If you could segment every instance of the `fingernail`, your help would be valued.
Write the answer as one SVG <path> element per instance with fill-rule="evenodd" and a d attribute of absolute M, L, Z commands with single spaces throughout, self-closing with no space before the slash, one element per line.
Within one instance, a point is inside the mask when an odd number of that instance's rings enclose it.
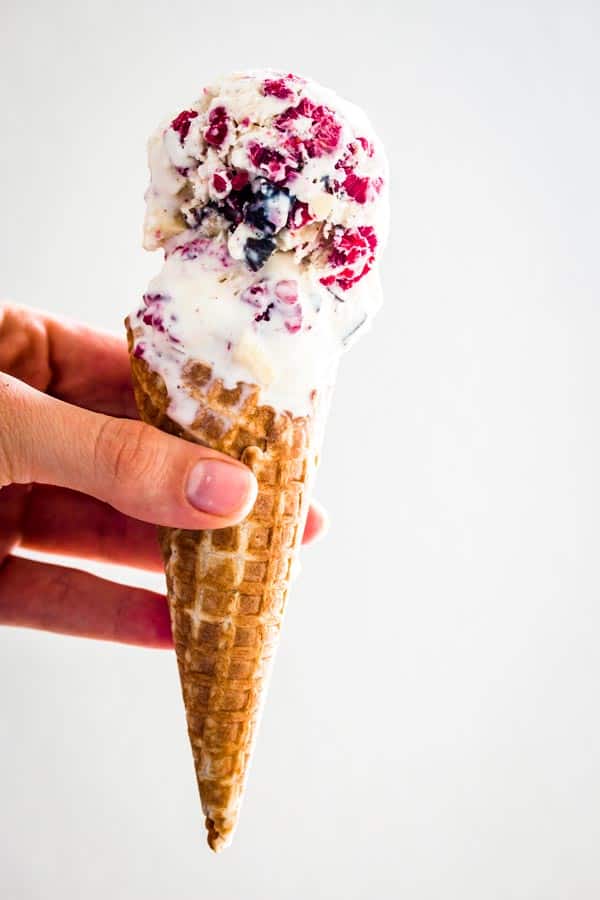
<path fill-rule="evenodd" d="M 190 472 L 187 485 L 187 498 L 194 507 L 204 512 L 220 516 L 228 516 L 249 510 L 253 504 L 256 496 L 256 480 L 248 469 L 215 459 L 207 459 L 198 463 Z"/>

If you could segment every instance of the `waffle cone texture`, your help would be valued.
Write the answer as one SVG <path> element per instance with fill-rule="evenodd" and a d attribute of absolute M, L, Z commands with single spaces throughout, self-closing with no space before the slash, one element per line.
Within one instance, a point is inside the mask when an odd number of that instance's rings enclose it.
<path fill-rule="evenodd" d="M 169 399 L 163 379 L 142 359 L 132 355 L 133 334 L 127 325 L 135 396 L 141 419 L 159 429 L 222 452 L 250 466 L 258 481 L 258 497 L 252 512 L 239 526 L 210 531 L 198 531 L 158 528 L 164 558 L 171 623 L 200 797 L 206 820 L 209 847 L 218 852 L 230 843 L 237 821 L 267 682 L 278 640 L 296 552 L 301 542 L 318 450 L 317 418 L 295 417 L 258 404 L 258 386 L 242 383 L 228 390 L 201 361 L 188 363 L 183 374 L 184 387 L 198 404 L 198 413 L 190 428 L 183 428 L 168 416 Z"/>

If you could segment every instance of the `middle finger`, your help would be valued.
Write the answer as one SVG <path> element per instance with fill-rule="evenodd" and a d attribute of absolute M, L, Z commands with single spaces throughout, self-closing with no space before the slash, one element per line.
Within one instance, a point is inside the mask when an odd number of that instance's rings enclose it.
<path fill-rule="evenodd" d="M 35 484 L 24 503 L 22 520 L 19 524 L 20 546 L 45 553 L 76 557 L 159 572 L 163 572 L 163 561 L 157 538 L 156 526 L 127 516 L 105 503 L 89 496 L 66 488 Z M 303 542 L 313 542 L 326 528 L 326 517 L 320 507 L 313 505 L 309 510 Z"/>
<path fill-rule="evenodd" d="M 72 556 L 154 571 L 163 571 L 163 562 L 157 538 L 156 526 L 124 515 L 108 504 L 86 495 L 66 488 L 34 484 L 25 507 L 21 528 L 21 547 L 52 554 Z"/>

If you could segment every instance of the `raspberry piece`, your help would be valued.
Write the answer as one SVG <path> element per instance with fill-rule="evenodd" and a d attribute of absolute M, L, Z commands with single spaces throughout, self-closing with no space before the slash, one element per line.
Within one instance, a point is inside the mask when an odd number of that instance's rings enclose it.
<path fill-rule="evenodd" d="M 160 302 L 164 300 L 171 299 L 166 295 L 159 293 L 145 293 L 143 296 L 143 301 L 146 307 L 149 307 Z"/>
<path fill-rule="evenodd" d="M 361 204 L 371 201 L 375 198 L 375 194 L 379 193 L 383 185 L 383 179 L 379 177 L 373 179 L 358 176 L 352 171 L 346 170 L 347 172 L 343 185 L 346 192 L 352 199 Z"/>
<path fill-rule="evenodd" d="M 298 114 L 304 116 L 308 118 L 312 118 L 316 109 L 316 105 L 307 97 L 303 97 L 297 107 L 296 107 Z"/>
<path fill-rule="evenodd" d="M 248 183 L 249 179 L 248 172 L 241 170 L 231 175 L 231 182 L 232 190 L 239 191 L 245 187 Z"/>
<path fill-rule="evenodd" d="M 370 250 L 374 253 L 378 243 L 376 234 L 375 229 L 371 226 L 360 226 L 357 230 L 361 237 L 366 241 L 368 245 Z"/>
<path fill-rule="evenodd" d="M 285 180 L 287 171 L 285 158 L 278 151 L 260 144 L 254 142 L 248 145 L 248 155 L 253 165 L 273 181 L 281 181 Z"/>
<path fill-rule="evenodd" d="M 291 333 L 297 333 L 301 328 L 301 318 L 299 319 L 295 319 L 292 321 L 285 321 L 284 324 L 286 329 Z"/>
<path fill-rule="evenodd" d="M 296 107 L 289 107 L 276 117 L 274 121 L 275 126 L 280 130 L 287 130 L 293 126 L 292 123 L 302 116 L 308 118 L 312 118 L 316 106 L 312 101 L 304 96 Z"/>
<path fill-rule="evenodd" d="M 209 124 L 204 133 L 204 137 L 207 143 L 217 148 L 222 146 L 227 136 L 229 128 L 227 113 L 225 107 L 219 106 L 211 110 L 209 114 Z"/>
<path fill-rule="evenodd" d="M 319 157 L 332 152 L 338 147 L 342 128 L 331 110 L 324 106 L 319 106 L 314 109 L 312 114 L 313 122 L 311 129 L 312 140 L 305 141 L 305 146 L 310 157 Z"/>
<path fill-rule="evenodd" d="M 332 152 L 338 147 L 342 129 L 332 110 L 323 105 L 318 106 L 304 96 L 296 107 L 289 107 L 280 114 L 273 122 L 279 130 L 294 131 L 294 124 L 301 116 L 311 120 L 310 137 L 300 139 L 309 157 L 318 157 Z"/>
<path fill-rule="evenodd" d="M 357 140 L 361 145 L 368 157 L 372 158 L 374 154 L 374 147 L 372 143 L 368 139 L 364 137 L 357 137 Z"/>
<path fill-rule="evenodd" d="M 211 244 L 210 239 L 204 238 L 197 238 L 189 242 L 178 246 L 173 249 L 172 254 L 179 254 L 183 260 L 193 260 L 206 253 Z"/>
<path fill-rule="evenodd" d="M 136 358 L 141 358 L 144 356 L 145 348 L 145 343 L 138 343 L 135 347 L 132 355 Z"/>
<path fill-rule="evenodd" d="M 198 116 L 198 112 L 193 110 L 183 110 L 171 123 L 171 128 L 179 134 L 180 142 L 182 146 L 190 128 L 191 120 Z"/>
<path fill-rule="evenodd" d="M 263 93 L 266 96 L 273 96 L 279 99 L 286 100 L 294 100 L 294 93 L 287 83 L 284 78 L 279 79 L 269 79 L 265 80 L 262 87 Z"/>
<path fill-rule="evenodd" d="M 244 290 L 240 296 L 240 299 L 249 304 L 262 309 L 264 301 L 267 297 L 269 292 L 267 282 L 261 281 L 250 286 Z"/>
<path fill-rule="evenodd" d="M 142 316 L 142 321 L 146 324 L 150 325 L 159 332 L 164 333 L 166 329 L 162 315 L 156 312 L 151 312 L 149 311 Z"/>
<path fill-rule="evenodd" d="M 321 283 L 328 287 L 336 284 L 343 290 L 347 290 L 355 284 L 368 273 L 374 261 L 377 239 L 373 226 L 361 226 L 357 228 L 346 229 L 338 228 L 334 234 L 328 264 L 333 268 L 340 270 L 319 279 Z"/>
<path fill-rule="evenodd" d="M 352 199 L 361 204 L 365 204 L 369 196 L 370 179 L 366 177 L 360 177 L 349 171 L 343 183 L 343 186 L 347 193 Z"/>
<path fill-rule="evenodd" d="M 226 173 L 222 172 L 214 172 L 212 179 L 212 183 L 214 194 L 218 199 L 223 199 L 228 195 L 231 189 L 231 183 Z"/>
<path fill-rule="evenodd" d="M 355 262 L 359 258 L 373 253 L 377 245 L 377 240 L 373 226 L 361 226 L 355 229 L 347 229 L 335 234 L 333 239 L 334 249 L 333 253 L 336 258 L 332 260 L 333 264 L 337 265 Z"/>
<path fill-rule="evenodd" d="M 288 221 L 288 227 L 293 230 L 301 228 L 314 219 L 310 214 L 308 204 L 297 200 L 295 200 Z"/>
<path fill-rule="evenodd" d="M 287 156 L 293 161 L 295 168 L 301 169 L 305 161 L 306 154 L 304 149 L 304 145 L 301 139 L 297 135 L 289 133 L 286 137 L 283 143 Z M 292 173 L 288 167 L 288 179 Z"/>
<path fill-rule="evenodd" d="M 300 117 L 296 107 L 289 107 L 276 117 L 273 121 L 273 123 L 278 130 L 283 131 L 287 130 L 291 127 L 291 123 Z"/>
<path fill-rule="evenodd" d="M 275 286 L 275 297 L 284 304 L 291 305 L 296 303 L 298 299 L 297 283 L 293 280 L 279 280 Z"/>

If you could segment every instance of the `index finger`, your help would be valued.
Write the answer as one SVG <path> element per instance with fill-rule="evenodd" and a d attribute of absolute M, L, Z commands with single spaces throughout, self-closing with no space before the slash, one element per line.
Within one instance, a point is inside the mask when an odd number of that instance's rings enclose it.
<path fill-rule="evenodd" d="M 93 329 L 74 321 L 48 315 L 44 312 L 7 303 L 0 303 L 0 370 L 58 398 L 72 404 L 119 417 L 138 418 L 132 387 L 128 353 L 125 340 L 109 333 Z"/>

